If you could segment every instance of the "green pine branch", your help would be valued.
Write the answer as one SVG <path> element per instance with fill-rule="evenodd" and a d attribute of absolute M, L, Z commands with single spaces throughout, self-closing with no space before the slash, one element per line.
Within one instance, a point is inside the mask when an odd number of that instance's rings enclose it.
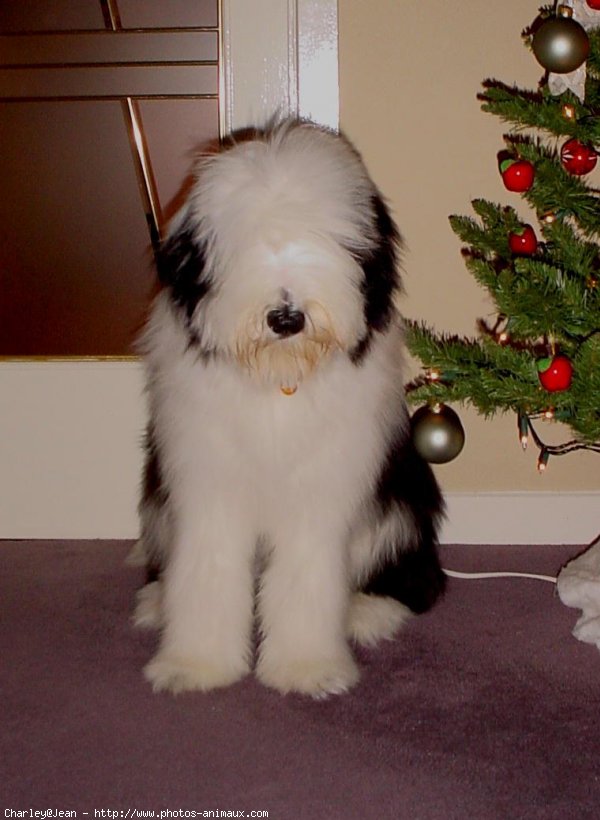
<path fill-rule="evenodd" d="M 519 230 L 523 222 L 513 208 L 501 206 L 482 199 L 477 199 L 472 202 L 473 211 L 480 217 L 481 225 L 475 220 L 469 217 L 455 216 L 450 216 L 450 223 L 453 230 L 465 244 L 480 252 L 485 257 L 495 254 L 505 256 L 509 253 L 508 237 L 510 233 Z"/>
<path fill-rule="evenodd" d="M 598 92 L 598 82 L 600 79 L 600 28 L 595 28 L 587 32 L 590 43 L 590 52 L 586 62 L 587 79 L 586 90 L 586 99 L 589 105 L 594 105 L 594 99 L 598 99 L 593 95 Z"/>
<path fill-rule="evenodd" d="M 450 221 L 452 229 L 467 245 L 463 250 L 466 266 L 479 284 L 488 289 L 499 313 L 509 317 L 507 329 L 512 337 L 521 340 L 547 335 L 562 341 L 566 353 L 582 338 L 600 325 L 600 289 L 593 286 L 600 264 L 600 253 L 597 245 L 580 239 L 571 225 L 560 220 L 543 226 L 543 238 L 548 240 L 534 257 L 512 255 L 507 237 L 522 224 L 515 211 L 483 200 L 474 200 L 473 207 L 481 218 L 481 224 L 469 217 L 451 216 Z"/>
<path fill-rule="evenodd" d="M 600 121 L 591 115 L 590 106 L 580 102 L 574 94 L 568 93 L 561 98 L 561 105 L 556 105 L 556 98 L 550 94 L 547 88 L 537 92 L 531 92 L 490 79 L 484 82 L 485 91 L 477 97 L 482 101 L 482 110 L 498 116 L 505 122 L 513 124 L 514 130 L 525 129 L 543 130 L 553 135 L 568 138 L 577 136 L 580 141 L 593 144 L 600 142 Z M 567 118 L 563 112 L 563 105 L 569 103 L 574 112 L 574 118 Z"/>
<path fill-rule="evenodd" d="M 519 139 L 509 134 L 504 140 L 511 151 L 518 153 L 520 157 L 529 161 L 535 166 L 535 179 L 533 185 L 524 195 L 533 208 L 541 215 L 552 212 L 560 216 L 572 218 L 581 230 L 590 237 L 600 237 L 600 201 L 597 190 L 591 188 L 580 177 L 570 174 L 563 168 L 556 150 L 532 139 Z"/>
<path fill-rule="evenodd" d="M 553 222 L 547 223 L 542 223 L 541 228 L 543 236 L 547 243 L 547 250 L 551 255 L 554 262 L 567 272 L 569 276 L 578 278 L 588 287 L 600 269 L 600 248 L 597 243 L 587 241 L 577 234 L 573 226 L 565 220 L 558 219 Z"/>
<path fill-rule="evenodd" d="M 545 336 L 560 344 L 561 351 L 571 355 L 581 339 L 596 329 L 598 317 L 594 311 L 581 311 L 585 287 L 579 282 L 568 278 L 561 268 L 536 259 L 523 258 L 515 261 L 513 272 L 506 269 L 501 275 L 497 301 L 500 311 L 509 317 L 507 331 L 512 337 L 522 340 Z"/>
<path fill-rule="evenodd" d="M 498 344 L 490 339 L 469 339 L 437 333 L 422 323 L 407 321 L 405 330 L 407 343 L 411 351 L 419 357 L 428 371 L 436 371 L 439 377 L 435 380 L 420 378 L 408 386 L 408 397 L 411 403 L 439 402 L 472 404 L 484 417 L 491 417 L 500 412 L 510 411 L 527 415 L 542 414 L 552 408 L 555 418 L 567 422 L 583 440 L 590 442 L 600 441 L 600 408 L 597 403 L 597 397 L 600 393 L 600 334 L 593 335 L 577 349 L 573 359 L 574 375 L 571 387 L 566 391 L 551 393 L 543 389 L 540 383 L 534 358 L 528 350 Z"/>

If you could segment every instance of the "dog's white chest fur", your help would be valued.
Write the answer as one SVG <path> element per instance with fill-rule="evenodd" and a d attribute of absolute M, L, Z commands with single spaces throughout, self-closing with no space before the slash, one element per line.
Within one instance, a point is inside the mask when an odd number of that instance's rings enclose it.
<path fill-rule="evenodd" d="M 255 380 L 234 362 L 200 361 L 191 349 L 168 368 L 169 376 L 159 405 L 164 416 L 163 435 L 168 436 L 168 451 L 178 464 L 194 457 L 189 469 L 198 473 L 197 480 L 217 481 L 218 476 L 224 475 L 223 503 L 246 505 L 248 517 L 256 519 L 256 533 L 269 535 L 269 522 L 288 517 L 295 507 L 304 507 L 304 517 L 310 504 L 324 518 L 326 505 L 353 510 L 361 501 L 361 495 L 370 491 L 388 441 L 389 418 L 400 419 L 404 410 L 401 393 L 401 341 L 399 332 L 380 340 L 370 359 L 356 368 L 341 352 L 335 352 L 300 386 L 293 395 L 286 395 L 276 386 Z M 172 321 L 167 311 L 164 320 Z"/>

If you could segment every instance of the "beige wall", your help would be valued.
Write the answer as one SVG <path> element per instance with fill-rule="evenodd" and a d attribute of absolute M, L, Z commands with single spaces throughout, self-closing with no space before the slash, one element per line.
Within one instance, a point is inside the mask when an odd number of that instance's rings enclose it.
<path fill-rule="evenodd" d="M 543 72 L 521 41 L 520 33 L 536 16 L 539 3 L 507 0 L 501 3 L 390 0 L 339 0 L 339 35 L 341 127 L 361 151 L 380 188 L 389 199 L 407 243 L 404 312 L 407 316 L 425 320 L 441 330 L 474 336 L 476 318 L 490 313 L 490 302 L 466 270 L 460 255 L 460 242 L 450 230 L 447 217 L 451 213 L 471 214 L 470 200 L 481 197 L 516 207 L 525 217 L 529 212 L 519 196 L 505 191 L 497 170 L 496 154 L 502 147 L 503 124 L 494 116 L 481 112 L 476 96 L 485 77 L 534 89 Z M 486 422 L 469 408 L 457 407 L 468 435 L 464 452 L 453 462 L 436 469 L 446 491 L 575 491 L 600 489 L 600 456 L 592 453 L 579 453 L 552 459 L 543 477 L 536 471 L 537 449 L 532 445 L 524 455 L 520 446 L 512 413 Z M 547 439 L 562 439 L 565 433 L 554 423 Z"/>

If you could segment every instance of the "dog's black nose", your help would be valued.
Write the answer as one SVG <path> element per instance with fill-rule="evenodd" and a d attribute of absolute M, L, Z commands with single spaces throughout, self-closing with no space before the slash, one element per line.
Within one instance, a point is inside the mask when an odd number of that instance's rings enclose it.
<path fill-rule="evenodd" d="M 299 333 L 304 329 L 305 323 L 305 314 L 301 311 L 295 310 L 286 305 L 281 308 L 274 309 L 268 312 L 266 317 L 267 323 L 271 330 L 281 337 L 288 337 Z"/>

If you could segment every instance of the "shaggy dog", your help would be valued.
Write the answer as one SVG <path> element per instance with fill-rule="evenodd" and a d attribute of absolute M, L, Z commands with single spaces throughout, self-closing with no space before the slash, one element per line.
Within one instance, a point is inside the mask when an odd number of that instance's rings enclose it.
<path fill-rule="evenodd" d="M 139 545 L 149 568 L 149 583 L 140 593 L 135 619 L 139 625 L 161 627 L 160 647 L 144 671 L 155 690 L 207 690 L 237 682 L 253 668 L 254 643 L 258 643 L 255 673 L 263 683 L 284 693 L 294 691 L 320 697 L 348 690 L 360 677 L 349 642 L 369 645 L 393 635 L 411 613 L 428 610 L 443 589 L 445 579 L 436 555 L 436 532 L 444 504 L 432 472 L 413 447 L 403 389 L 402 331 L 394 300 L 400 288 L 397 266 L 398 232 L 359 155 L 343 137 L 308 122 L 287 121 L 225 144 L 221 151 L 199 161 L 191 194 L 171 225 L 159 258 L 159 279 L 164 287 L 154 302 L 140 345 L 146 365 L 149 412 Z"/>

